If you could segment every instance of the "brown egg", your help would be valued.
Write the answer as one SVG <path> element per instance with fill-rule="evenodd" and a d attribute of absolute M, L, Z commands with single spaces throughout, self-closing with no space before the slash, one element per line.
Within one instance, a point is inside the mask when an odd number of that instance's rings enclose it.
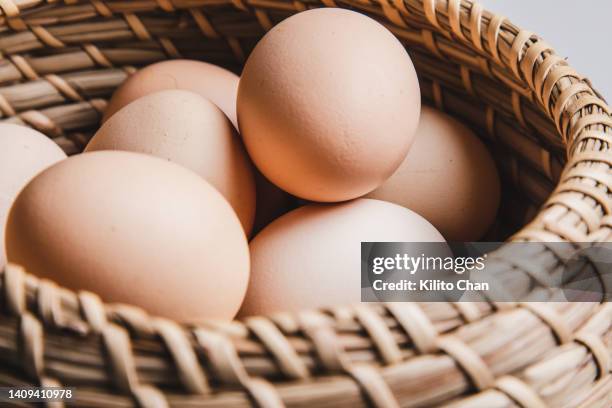
<path fill-rule="evenodd" d="M 189 322 L 207 319 L 232 319 L 240 306 L 247 286 L 249 273 L 249 257 L 246 237 L 234 212 L 218 191 L 194 173 L 180 166 L 155 157 L 129 152 L 107 151 L 87 153 L 67 159 L 47 169 L 32 180 L 19 194 L 10 213 L 7 228 L 7 254 L 10 261 L 24 265 L 33 274 L 50 279 L 75 290 L 89 290 L 97 293 L 107 302 L 127 302 L 143 308 L 152 314 Z"/>
<path fill-rule="evenodd" d="M 150 65 L 135 73 L 124 82 L 113 95 L 104 113 L 103 123 L 123 107 L 143 96 L 163 90 L 174 89 L 188 90 L 197 93 L 213 102 L 227 115 L 233 125 L 237 128 L 236 111 L 236 100 L 239 77 L 230 71 L 208 63 L 191 60 L 169 60 Z"/>
<path fill-rule="evenodd" d="M 313 9 L 290 17 L 271 29 L 258 44 L 249 57 L 240 80 L 237 109 L 240 131 L 250 155 L 258 168 L 270 181 L 289 193 L 309 200 L 325 202 L 342 201 L 363 195 L 379 186 L 395 171 L 407 153 L 417 126 L 420 107 L 420 91 L 413 64 L 400 42 L 383 26 L 372 19 L 352 11 L 336 9 Z"/>
<path fill-rule="evenodd" d="M 361 241 L 392 242 L 444 242 L 443 237 L 424 219 L 415 213 L 402 207 L 382 201 L 366 199 L 358 199 L 338 204 L 314 204 L 302 207 L 284 215 L 269 225 L 251 241 L 251 276 L 245 300 L 239 314 L 243 316 L 266 314 L 282 311 L 297 311 L 310 308 L 357 303 L 361 300 Z"/>
<path fill-rule="evenodd" d="M 50 165 L 66 158 L 66 154 L 53 141 L 43 134 L 28 127 L 9 124 L 0 124 L 0 270 L 4 265 L 6 260 L 4 238 L 4 232 L 9 209 L 21 189 L 35 176 Z"/>
<path fill-rule="evenodd" d="M 240 138 L 228 120 L 218 108 L 200 95 L 188 91 L 178 90 L 167 90 L 148 95 L 133 102 L 118 112 L 103 125 L 87 146 L 86 151 L 113 150 L 123 150 L 149 154 L 174 162 L 194 171 L 209 182 L 222 193 L 236 211 L 247 235 L 250 234 L 254 220 L 256 196 L 252 165 Z"/>
<path fill-rule="evenodd" d="M 415 143 L 396 173 L 380 187 L 366 197 L 389 201 L 401 205 L 416 212 L 431 222 L 444 236 L 448 241 L 462 242 L 475 241 L 482 237 L 494 221 L 500 201 L 500 183 L 494 161 L 484 145 L 472 131 L 459 122 L 437 110 L 423 106 Z"/>

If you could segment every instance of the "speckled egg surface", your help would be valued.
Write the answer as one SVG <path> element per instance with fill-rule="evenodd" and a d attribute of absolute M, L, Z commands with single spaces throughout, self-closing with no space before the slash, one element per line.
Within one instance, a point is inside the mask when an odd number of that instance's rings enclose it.
<path fill-rule="evenodd" d="M 329 202 L 346 200 L 363 195 L 377 187 L 394 172 L 405 156 L 411 144 L 418 121 L 420 102 L 419 86 L 413 64 L 400 42 L 381 24 L 361 14 L 342 9 L 313 9 L 290 17 L 272 28 L 257 45 L 247 61 L 240 80 L 237 110 L 240 131 L 250 155 L 259 169 L 269 180 L 291 194 L 313 201 Z"/>

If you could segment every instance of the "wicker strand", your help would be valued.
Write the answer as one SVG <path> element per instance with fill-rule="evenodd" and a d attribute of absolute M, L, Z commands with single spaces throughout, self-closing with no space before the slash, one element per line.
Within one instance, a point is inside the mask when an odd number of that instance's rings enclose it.
<path fill-rule="evenodd" d="M 504 376 L 497 379 L 494 388 L 474 395 L 459 399 L 445 406 L 449 408 L 464 408 L 482 406 L 507 406 L 514 403 L 527 408 L 533 407 L 538 408 L 558 405 L 559 401 L 553 402 L 562 392 L 549 393 L 546 389 L 549 385 L 567 378 L 571 381 L 581 381 L 580 378 L 591 376 L 591 392 L 582 393 L 581 398 L 586 399 L 590 395 L 595 395 L 599 392 L 598 384 L 606 381 L 609 376 L 609 355 L 612 348 L 612 304 L 606 304 L 601 306 L 574 336 L 574 342 L 555 350 L 540 361 L 511 376 Z M 578 406 L 584 402 L 574 400 L 571 406 Z M 603 343 L 602 338 L 608 338 L 607 344 Z M 566 377 L 569 370 L 573 376 Z"/>

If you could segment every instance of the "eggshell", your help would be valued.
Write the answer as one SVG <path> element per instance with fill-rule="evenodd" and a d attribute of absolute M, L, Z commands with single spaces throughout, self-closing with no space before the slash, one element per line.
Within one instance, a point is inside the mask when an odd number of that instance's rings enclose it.
<path fill-rule="evenodd" d="M 55 163 L 66 158 L 66 155 L 61 148 L 45 135 L 33 129 L 23 126 L 8 124 L 0 124 L 0 269 L 4 266 L 6 261 L 4 237 L 6 221 L 10 207 L 20 191 L 36 174 Z"/>
<path fill-rule="evenodd" d="M 371 241 L 382 242 L 388 241 L 407 242 L 444 242 L 443 238 L 435 228 L 416 213 L 391 203 L 368 199 L 359 199 L 338 204 L 314 204 L 305 206 L 284 215 L 269 225 L 250 242 L 252 272 L 246 297 L 239 315 L 244 316 L 266 314 L 282 311 L 288 312 L 334 305 L 345 305 L 361 302 L 361 242 Z"/>
<path fill-rule="evenodd" d="M 420 91 L 413 64 L 400 42 L 383 26 L 372 19 L 352 11 L 326 8 L 309 10 L 290 17 L 274 27 L 263 37 L 247 60 L 239 85 L 237 110 L 240 131 L 250 155 L 257 167 L 270 181 L 291 194 L 314 201 L 329 202 L 345 200 L 363 195 L 379 186 L 396 170 L 408 151 L 417 125 L 420 107 Z"/>
<path fill-rule="evenodd" d="M 54 280 L 72 289 L 93 291 L 109 302 L 126 302 L 143 308 L 153 314 L 188 322 L 206 319 L 232 319 L 243 300 L 249 277 L 249 258 L 247 242 L 239 221 L 229 205 L 215 189 L 194 173 L 178 165 L 150 156 L 129 152 L 107 151 L 87 153 L 69 158 L 47 169 L 31 181 L 18 196 L 10 213 L 7 228 L 7 254 L 9 260 L 23 265 L 33 274 Z"/>
<path fill-rule="evenodd" d="M 236 101 L 239 77 L 232 72 L 212 64 L 191 60 L 169 60 L 150 65 L 137 72 L 127 79 L 114 93 L 104 113 L 102 123 L 106 122 L 111 116 L 125 106 L 139 98 L 158 91 L 172 89 L 179 89 L 193 91 L 210 100 L 220 108 L 237 128 L 236 111 Z"/>
<path fill-rule="evenodd" d="M 431 222 L 444 236 L 448 241 L 463 242 L 476 241 L 484 235 L 495 219 L 500 200 L 500 182 L 494 161 L 485 146 L 475 134 L 461 123 L 437 110 L 423 106 L 415 143 L 402 164 L 391 178 L 366 197 L 388 201 L 404 206 L 416 212 Z"/>
<path fill-rule="evenodd" d="M 252 166 L 240 138 L 228 120 L 214 104 L 197 94 L 181 90 L 167 90 L 148 95 L 133 102 L 118 112 L 103 125 L 87 146 L 86 151 L 113 150 L 123 150 L 149 154 L 174 162 L 194 171 L 209 182 L 222 193 L 236 211 L 247 235 L 251 232 L 255 213 L 256 195 Z"/>

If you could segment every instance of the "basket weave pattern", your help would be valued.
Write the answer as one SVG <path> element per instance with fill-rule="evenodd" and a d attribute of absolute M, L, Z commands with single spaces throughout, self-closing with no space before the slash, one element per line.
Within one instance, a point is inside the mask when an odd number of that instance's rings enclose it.
<path fill-rule="evenodd" d="M 169 406 L 279 407 L 348 406 L 405 407 L 439 405 L 458 407 L 547 407 L 573 406 L 609 408 L 612 404 L 612 304 L 592 303 L 446 303 L 363 305 L 247 319 L 243 322 L 188 327 L 154 317 L 127 305 L 104 305 L 96 295 L 88 292 L 75 293 L 29 275 L 17 266 L 8 266 L 0 276 L 0 385 L 36 384 L 78 387 L 77 404 L 89 406 Z M 380 0 L 346 1 L 230 0 L 84 1 L 0 0 L 0 120 L 28 125 L 43 131 L 69 153 L 80 152 L 95 129 L 111 93 L 136 67 L 169 58 L 198 58 L 238 69 L 260 36 L 283 18 L 312 7 L 351 7 L 381 21 L 408 47 L 418 72 L 423 98 L 476 128 L 493 150 L 508 189 L 500 215 L 499 237 L 513 231 L 512 241 L 612 241 L 611 199 L 612 121 L 607 104 L 585 79 L 540 38 L 466 0 Z M 553 272 L 560 261 L 544 246 L 531 260 Z M 529 276 L 531 272 L 516 260 L 499 258 L 500 268 Z"/>

